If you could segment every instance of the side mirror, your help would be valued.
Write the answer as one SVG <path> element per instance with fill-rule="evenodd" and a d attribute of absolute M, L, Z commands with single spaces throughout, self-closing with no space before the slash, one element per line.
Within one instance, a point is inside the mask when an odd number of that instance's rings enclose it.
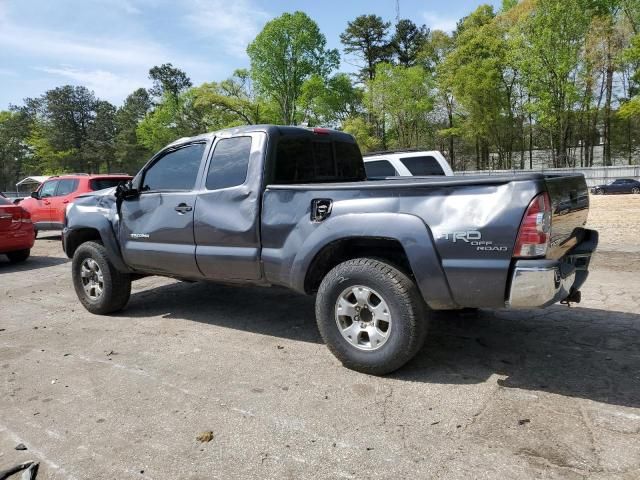
<path fill-rule="evenodd" d="M 32 192 L 31 191 L 30 197 L 35 199 L 39 199 L 41 198 L 38 192 L 36 191 Z"/>
<path fill-rule="evenodd" d="M 115 194 L 118 199 L 122 200 L 126 200 L 135 198 L 139 196 L 139 192 L 137 188 L 136 188 L 131 180 L 125 182 L 121 182 L 116 188 Z"/>

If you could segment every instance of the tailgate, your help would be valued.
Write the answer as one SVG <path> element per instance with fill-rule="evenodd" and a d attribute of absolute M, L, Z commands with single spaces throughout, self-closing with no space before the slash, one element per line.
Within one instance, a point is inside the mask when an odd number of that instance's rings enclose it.
<path fill-rule="evenodd" d="M 547 258 L 560 258 L 571 248 L 581 241 L 584 234 L 584 226 L 587 220 L 589 205 L 589 196 L 586 182 L 583 174 L 564 174 L 560 175 L 545 175 L 545 181 L 552 205 L 551 238 Z"/>

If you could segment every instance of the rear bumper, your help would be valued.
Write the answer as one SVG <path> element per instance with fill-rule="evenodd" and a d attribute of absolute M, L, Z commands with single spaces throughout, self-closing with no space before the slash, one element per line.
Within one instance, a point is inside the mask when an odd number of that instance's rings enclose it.
<path fill-rule="evenodd" d="M 586 229 L 583 241 L 558 260 L 541 259 L 537 260 L 518 260 L 513 267 L 507 299 L 505 303 L 507 308 L 542 308 L 566 299 L 571 294 L 578 291 L 586 280 L 591 257 L 597 247 L 598 235 L 596 231 Z"/>
<path fill-rule="evenodd" d="M 0 254 L 21 250 L 30 249 L 33 247 L 35 238 L 33 227 L 29 224 L 24 224 L 29 226 L 26 226 L 14 231 L 8 232 L 0 232 Z"/>

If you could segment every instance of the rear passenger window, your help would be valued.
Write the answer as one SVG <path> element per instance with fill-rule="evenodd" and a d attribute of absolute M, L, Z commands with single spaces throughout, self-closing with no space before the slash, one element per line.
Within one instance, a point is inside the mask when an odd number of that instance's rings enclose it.
<path fill-rule="evenodd" d="M 221 139 L 217 142 L 214 150 L 209 167 L 206 183 L 206 188 L 210 190 L 225 188 L 241 185 L 245 182 L 247 174 L 252 142 L 251 137 L 233 137 L 235 138 Z"/>
<path fill-rule="evenodd" d="M 58 184 L 58 186 L 56 191 L 55 196 L 64 196 L 68 195 L 72 193 L 77 189 L 78 181 L 77 179 L 61 179 Z"/>
<path fill-rule="evenodd" d="M 413 176 L 422 176 L 445 175 L 444 171 L 436 159 L 431 156 L 418 156 L 414 157 L 406 157 L 401 159 L 401 161 Z"/>
<path fill-rule="evenodd" d="M 390 162 L 386 160 L 379 160 L 375 161 L 365 162 L 365 168 L 368 178 L 376 177 L 380 177 L 397 176 L 397 172 Z"/>
<path fill-rule="evenodd" d="M 199 143 L 186 146 L 170 152 L 164 155 L 157 161 L 145 172 L 144 179 L 143 191 L 160 191 L 183 190 L 193 190 L 205 147 L 205 143 Z"/>

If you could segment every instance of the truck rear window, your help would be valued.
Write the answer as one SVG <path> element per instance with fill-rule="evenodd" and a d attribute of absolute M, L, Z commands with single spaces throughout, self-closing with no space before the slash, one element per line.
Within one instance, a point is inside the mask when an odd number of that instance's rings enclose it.
<path fill-rule="evenodd" d="M 413 157 L 409 157 L 401 158 L 401 161 L 413 176 L 424 176 L 445 175 L 444 171 L 436 159 L 431 156 L 417 156 Z"/>
<path fill-rule="evenodd" d="M 365 172 L 362 157 L 358 147 L 355 143 L 339 141 L 328 139 L 314 139 L 304 136 L 280 137 L 276 150 L 275 171 L 273 183 L 278 184 L 325 182 L 336 182 L 359 181 L 365 179 Z"/>
<path fill-rule="evenodd" d="M 105 178 L 101 179 L 92 179 L 90 182 L 90 186 L 91 190 L 95 191 L 109 188 L 117 186 L 120 182 L 124 182 L 128 179 L 122 178 Z"/>

